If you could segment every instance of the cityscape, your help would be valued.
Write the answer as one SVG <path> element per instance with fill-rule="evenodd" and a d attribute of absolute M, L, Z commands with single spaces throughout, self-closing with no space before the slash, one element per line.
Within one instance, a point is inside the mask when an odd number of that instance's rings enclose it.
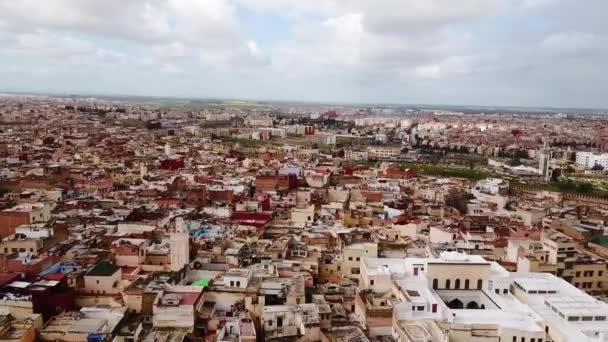
<path fill-rule="evenodd" d="M 608 1 L 523 0 L 0 0 L 0 342 L 608 342 L 608 31 Z"/>
<path fill-rule="evenodd" d="M 0 104 L 0 192 L 1 307 L 4 339 L 24 341 L 374 341 L 604 341 L 608 336 L 608 252 L 607 125 L 602 113 L 504 112 L 457 111 L 401 106 L 349 106 L 223 101 L 174 106 L 95 98 L 5 95 Z"/>

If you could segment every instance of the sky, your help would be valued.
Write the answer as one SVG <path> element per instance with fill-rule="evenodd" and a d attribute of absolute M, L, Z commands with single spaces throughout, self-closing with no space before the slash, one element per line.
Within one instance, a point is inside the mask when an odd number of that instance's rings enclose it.
<path fill-rule="evenodd" d="M 608 6 L 607 0 L 0 0 L 0 91 L 71 94 L 142 95 L 153 96 L 327 102 L 528 106 L 608 108 Z"/>

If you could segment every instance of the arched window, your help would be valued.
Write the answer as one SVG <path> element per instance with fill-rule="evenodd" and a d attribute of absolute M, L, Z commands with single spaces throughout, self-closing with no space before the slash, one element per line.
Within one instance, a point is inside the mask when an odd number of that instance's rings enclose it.
<path fill-rule="evenodd" d="M 480 290 L 481 290 L 483 285 L 483 281 L 482 279 L 478 279 L 477 285 L 477 289 Z"/>
<path fill-rule="evenodd" d="M 472 302 L 469 302 L 466 306 L 467 309 L 479 309 L 479 305 L 474 301 L 470 301 Z"/>
<path fill-rule="evenodd" d="M 437 289 L 438 287 L 438 279 L 434 278 L 436 279 L 433 279 L 433 289 Z"/>
<path fill-rule="evenodd" d="M 446 279 L 445 286 L 446 289 L 450 289 L 450 284 L 451 286 L 450 282 L 450 279 Z"/>
<path fill-rule="evenodd" d="M 460 289 L 460 279 L 456 279 L 455 282 L 455 289 Z"/>
<path fill-rule="evenodd" d="M 470 283 L 469 279 L 465 279 L 464 287 L 465 289 L 469 289 Z"/>

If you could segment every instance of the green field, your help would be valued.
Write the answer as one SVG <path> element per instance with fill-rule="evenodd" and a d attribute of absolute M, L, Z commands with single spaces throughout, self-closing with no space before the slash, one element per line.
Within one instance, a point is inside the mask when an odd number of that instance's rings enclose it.
<path fill-rule="evenodd" d="M 445 166 L 425 164 L 407 163 L 402 163 L 400 167 L 415 169 L 418 174 L 421 175 L 462 178 L 468 179 L 474 181 L 492 177 L 497 177 L 496 175 L 488 171 L 468 168 L 458 168 Z"/>

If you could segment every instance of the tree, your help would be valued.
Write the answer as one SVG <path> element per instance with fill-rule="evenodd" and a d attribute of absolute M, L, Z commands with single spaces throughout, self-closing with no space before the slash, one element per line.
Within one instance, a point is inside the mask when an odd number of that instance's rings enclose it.
<path fill-rule="evenodd" d="M 559 177 L 561 176 L 562 170 L 558 168 L 557 168 L 553 170 L 551 176 L 551 180 L 554 182 L 558 181 Z"/>
<path fill-rule="evenodd" d="M 604 169 L 604 167 L 603 166 L 599 164 L 595 164 L 592 168 L 593 171 L 603 171 Z"/>
<path fill-rule="evenodd" d="M 514 158 L 510 160 L 509 160 L 507 164 L 513 167 L 514 167 L 522 165 L 522 163 L 520 159 L 518 158 Z"/>
<path fill-rule="evenodd" d="M 571 174 L 575 172 L 575 169 L 570 165 L 569 165 L 565 168 L 564 173 L 567 174 Z"/>

